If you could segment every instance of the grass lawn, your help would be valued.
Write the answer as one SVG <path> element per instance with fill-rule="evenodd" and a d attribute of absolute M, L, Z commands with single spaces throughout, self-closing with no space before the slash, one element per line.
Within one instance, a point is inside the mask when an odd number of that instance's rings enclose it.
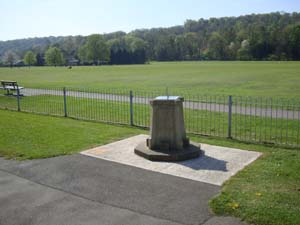
<path fill-rule="evenodd" d="M 181 94 L 185 92 L 192 94 L 211 94 L 251 96 L 282 97 L 290 98 L 295 97 L 300 97 L 300 62 L 216 62 L 153 62 L 149 64 L 143 65 L 106 66 L 90 67 L 73 67 L 73 69 L 67 69 L 67 67 L 42 67 L 20 68 L 0 68 L 0 80 L 15 80 L 25 87 L 47 88 L 52 87 L 62 87 L 64 86 L 78 88 L 78 87 L 91 88 L 149 90 L 165 91 L 166 87 L 171 91 Z"/>
<path fill-rule="evenodd" d="M 263 156 L 233 177 L 223 185 L 222 192 L 210 201 L 210 205 L 213 211 L 218 215 L 227 215 L 239 217 L 250 223 L 265 225 L 293 225 L 300 224 L 300 150 L 291 150 L 280 148 L 274 148 L 256 145 L 244 144 L 227 140 L 220 140 L 209 138 L 194 137 L 194 141 L 209 143 L 207 144 L 219 145 L 255 151 L 263 152 Z"/>
<path fill-rule="evenodd" d="M 97 146 L 104 144 L 140 133 L 141 131 L 137 129 L 110 125 L 99 123 L 92 123 L 70 119 L 21 113 L 9 111 L 0 110 L 0 128 L 0 156 L 17 159 L 30 159 L 51 157 L 60 155 L 76 153 L 82 150 Z"/>
<path fill-rule="evenodd" d="M 228 181 L 224 185 L 221 193 L 210 201 L 210 205 L 214 212 L 219 215 L 234 215 L 254 224 L 291 225 L 300 224 L 300 150 L 290 150 L 282 148 L 273 148 L 264 146 L 245 144 L 223 139 L 217 139 L 194 136 L 190 136 L 193 141 L 217 145 L 264 152 L 263 156 L 240 172 Z M 70 119 L 45 116 L 2 110 L 0 110 L 0 114 L 1 118 L 0 123 L 0 155 L 9 158 L 25 159 L 42 158 L 75 153 L 94 146 L 108 143 L 115 140 L 146 132 L 135 128 L 109 125 L 100 123 L 86 122 Z"/>

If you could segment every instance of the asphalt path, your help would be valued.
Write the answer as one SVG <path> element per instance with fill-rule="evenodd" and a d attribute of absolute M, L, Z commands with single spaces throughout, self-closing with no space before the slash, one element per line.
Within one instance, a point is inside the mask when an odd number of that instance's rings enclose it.
<path fill-rule="evenodd" d="M 244 224 L 237 219 L 226 217 L 215 217 L 208 208 L 208 200 L 220 192 L 220 187 L 213 185 L 145 170 L 83 155 L 76 154 L 46 159 L 21 161 L 6 160 L 0 157 L 0 225 L 51 225 L 55 224 L 74 225 L 94 225 L 98 224 L 107 225 L 143 224 L 148 225 L 168 225 L 191 224 L 215 225 L 222 224 L 239 225 Z"/>
<path fill-rule="evenodd" d="M 286 110 L 285 107 L 276 106 L 272 107 L 260 107 L 260 105 L 265 103 L 259 101 L 253 102 L 251 106 L 247 106 L 245 102 L 237 102 L 237 104 L 233 103 L 232 108 L 232 113 L 234 114 L 249 115 L 261 117 L 265 117 L 277 119 L 277 118 L 284 119 L 289 119 L 300 120 L 300 110 L 299 106 L 294 108 L 293 110 Z M 67 91 L 67 96 L 79 98 L 86 98 L 104 100 L 111 101 L 126 102 L 130 102 L 129 94 L 127 95 L 106 94 L 100 93 L 85 92 L 75 91 Z M 208 97 L 207 102 L 193 101 L 186 100 L 183 104 L 184 108 L 199 110 L 205 110 L 213 112 L 221 112 L 228 113 L 229 109 L 227 102 L 221 103 L 210 103 Z M 62 90 L 33 89 L 27 88 L 22 90 L 22 94 L 25 96 L 48 95 L 63 96 Z M 133 96 L 133 104 L 149 104 L 149 102 L 152 98 Z"/>

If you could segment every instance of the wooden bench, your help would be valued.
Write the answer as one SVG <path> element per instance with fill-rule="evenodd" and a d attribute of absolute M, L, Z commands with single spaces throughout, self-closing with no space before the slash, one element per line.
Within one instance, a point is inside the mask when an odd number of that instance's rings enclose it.
<path fill-rule="evenodd" d="M 18 86 L 17 82 L 15 81 L 7 81 L 1 80 L 1 83 L 2 87 L 0 87 L 0 89 L 6 90 L 7 91 L 6 95 L 16 95 L 12 92 L 15 91 L 17 91 L 17 95 L 18 93 L 21 97 L 22 96 L 19 91 L 25 87 L 22 87 Z"/>

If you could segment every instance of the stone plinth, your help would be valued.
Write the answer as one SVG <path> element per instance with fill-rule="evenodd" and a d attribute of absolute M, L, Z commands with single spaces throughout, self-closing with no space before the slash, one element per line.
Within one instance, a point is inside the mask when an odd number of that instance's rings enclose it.
<path fill-rule="evenodd" d="M 176 161 L 188 159 L 200 156 L 200 147 L 194 144 L 191 144 L 186 136 L 183 113 L 183 104 L 184 98 L 177 96 L 160 96 L 151 101 L 150 102 L 152 109 L 152 115 L 150 133 L 150 137 L 144 142 L 138 145 L 135 149 L 135 153 L 141 156 L 150 160 L 157 161 Z"/>

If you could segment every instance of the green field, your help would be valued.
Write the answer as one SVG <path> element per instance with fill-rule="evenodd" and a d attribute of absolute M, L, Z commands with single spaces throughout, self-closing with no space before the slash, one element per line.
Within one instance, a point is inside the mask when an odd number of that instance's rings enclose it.
<path fill-rule="evenodd" d="M 106 66 L 90 67 L 73 67 L 71 70 L 66 67 L 42 67 L 20 68 L 0 68 L 0 80 L 15 80 L 25 87 L 47 88 L 52 87 L 62 87 L 64 86 L 78 88 L 97 88 L 147 90 L 154 90 L 163 91 L 168 87 L 170 91 L 178 93 L 205 94 L 237 95 L 248 96 L 283 97 L 289 98 L 296 97 L 300 97 L 300 62 L 204 62 L 167 62 L 161 63 L 155 62 L 144 65 Z"/>

